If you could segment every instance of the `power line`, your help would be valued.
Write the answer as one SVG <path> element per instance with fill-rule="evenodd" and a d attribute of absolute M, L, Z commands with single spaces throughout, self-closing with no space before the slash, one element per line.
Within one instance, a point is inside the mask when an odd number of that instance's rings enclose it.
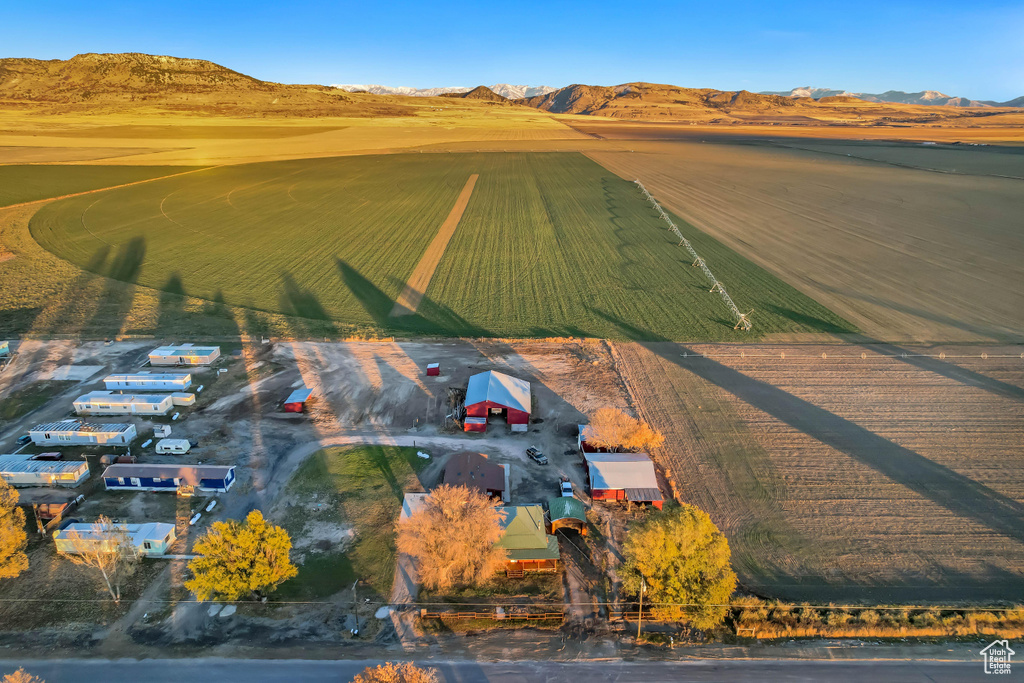
<path fill-rule="evenodd" d="M 742 329 L 749 332 L 752 327 L 749 317 L 750 313 L 741 313 L 721 282 L 713 274 L 702 257 L 698 254 L 690 242 L 686 239 L 670 217 L 639 180 L 634 180 L 635 184 L 640 188 L 644 196 L 659 213 L 661 217 L 680 240 L 679 245 L 685 247 L 694 260 L 692 265 L 699 266 L 706 277 L 713 284 L 709 292 L 717 292 L 732 312 L 737 321 L 733 329 Z"/>

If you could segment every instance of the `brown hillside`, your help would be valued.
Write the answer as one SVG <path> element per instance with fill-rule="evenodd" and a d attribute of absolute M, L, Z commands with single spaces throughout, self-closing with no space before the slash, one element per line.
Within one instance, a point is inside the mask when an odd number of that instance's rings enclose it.
<path fill-rule="evenodd" d="M 993 108 L 940 108 L 921 105 L 871 102 L 849 97 L 825 97 L 820 100 L 738 91 L 726 91 L 637 82 L 608 87 L 602 86 L 572 85 L 541 96 L 516 101 L 555 114 L 585 114 L 625 119 L 701 123 L 760 123 L 786 125 L 902 125 L 941 122 L 991 116 L 1007 111 Z"/>
<path fill-rule="evenodd" d="M 205 60 L 126 53 L 122 54 L 82 54 L 67 60 L 41 60 L 22 58 L 0 59 L 0 105 L 17 105 L 53 111 L 97 111 L 147 108 L 180 111 L 206 111 L 212 113 L 249 113 L 299 115 L 357 115 L 392 116 L 410 113 L 410 109 L 386 97 L 349 93 L 331 87 L 315 85 L 288 85 L 262 81 Z"/>
<path fill-rule="evenodd" d="M 475 99 L 500 103 L 510 103 L 509 99 L 497 93 L 485 86 L 481 85 L 467 92 L 461 93 L 446 93 L 440 96 L 451 98 Z"/>

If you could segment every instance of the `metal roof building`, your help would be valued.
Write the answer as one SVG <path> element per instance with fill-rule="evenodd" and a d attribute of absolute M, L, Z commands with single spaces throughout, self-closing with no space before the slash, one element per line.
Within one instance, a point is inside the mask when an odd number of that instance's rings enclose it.
<path fill-rule="evenodd" d="M 304 388 L 293 390 L 284 403 L 284 408 L 285 412 L 303 412 L 306 403 L 312 395 L 312 389 Z"/>
<path fill-rule="evenodd" d="M 508 556 L 506 574 L 510 576 L 519 576 L 528 571 L 553 571 L 557 568 L 560 555 L 556 537 L 547 533 L 543 509 L 538 505 L 508 506 L 501 508 L 503 515 L 501 524 L 505 532 L 495 546 L 506 549 Z"/>
<path fill-rule="evenodd" d="M 552 533 L 561 528 L 571 528 L 585 535 L 587 531 L 585 509 L 582 502 L 574 497 L 555 497 L 548 500 L 548 510 Z"/>
<path fill-rule="evenodd" d="M 584 453 L 591 489 L 591 497 L 595 500 L 624 500 L 640 503 L 651 503 L 660 510 L 664 500 L 659 487 L 653 462 L 646 453 Z"/>
<path fill-rule="evenodd" d="M 159 347 L 149 353 L 149 363 L 154 366 L 191 366 L 210 365 L 221 355 L 219 346 L 196 346 L 189 343 L 177 345 L 170 345 Z"/>
<path fill-rule="evenodd" d="M 125 390 L 162 391 L 179 392 L 189 388 L 192 383 L 192 377 L 190 373 L 157 373 L 142 372 L 133 374 L 116 374 L 108 375 L 104 380 L 106 390 L 116 390 L 121 391 Z"/>
<path fill-rule="evenodd" d="M 401 512 L 399 517 L 399 521 L 403 521 L 407 519 L 424 508 L 426 504 L 425 499 L 430 494 L 422 492 L 405 493 Z"/>
<path fill-rule="evenodd" d="M 29 460 L 26 456 L 9 455 L 0 457 L 0 477 L 12 486 L 51 486 L 76 487 L 89 476 L 89 467 L 86 461 L 51 461 Z"/>
<path fill-rule="evenodd" d="M 120 423 L 88 423 L 77 420 L 67 420 L 58 422 L 39 424 L 29 429 L 29 435 L 35 445 L 127 445 L 136 438 L 137 433 L 135 425 Z"/>
<path fill-rule="evenodd" d="M 121 524 L 113 525 L 116 529 L 124 531 L 129 541 L 139 554 L 144 556 L 165 554 L 176 538 L 176 525 L 165 523 L 145 523 L 143 524 Z M 103 533 L 97 524 L 81 523 L 73 523 L 53 535 L 58 552 L 74 554 L 86 550 L 101 548 L 113 550 L 114 543 L 109 534 Z"/>
<path fill-rule="evenodd" d="M 108 466 L 103 475 L 105 487 L 109 490 L 174 491 L 188 487 L 204 491 L 227 492 L 235 481 L 234 466 L 184 465 L 132 464 L 116 464 Z"/>
<path fill-rule="evenodd" d="M 491 414 L 503 414 L 514 431 L 526 431 L 532 407 L 532 396 L 529 382 L 495 371 L 488 371 L 471 376 L 468 382 L 465 401 L 467 417 L 486 418 Z M 469 427 L 471 423 L 467 421 L 466 431 L 478 431 Z"/>
<path fill-rule="evenodd" d="M 130 415 L 134 414 L 149 415 L 163 415 L 171 411 L 175 404 L 171 394 L 120 394 L 109 391 L 94 391 L 77 398 L 73 404 L 77 413 L 81 415 Z"/>

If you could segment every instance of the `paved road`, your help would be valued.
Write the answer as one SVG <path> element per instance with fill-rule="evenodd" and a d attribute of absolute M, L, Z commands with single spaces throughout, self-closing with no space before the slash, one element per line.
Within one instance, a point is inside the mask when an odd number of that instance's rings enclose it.
<path fill-rule="evenodd" d="M 663 681 L 727 681 L 734 683 L 829 681 L 880 683 L 891 681 L 946 683 L 986 679 L 980 662 L 924 662 L 769 660 L 692 660 L 681 662 L 628 662 L 616 661 L 557 663 L 536 661 L 500 663 L 472 662 L 425 662 L 439 670 L 442 683 L 468 683 L 482 681 L 493 683 L 527 683 L 537 681 L 548 683 L 657 683 Z M 210 658 L 170 660 L 100 660 L 0 661 L 0 673 L 9 673 L 19 665 L 50 683 L 205 683 L 341 683 L 349 680 L 366 666 L 379 663 L 374 661 L 235 660 Z"/>

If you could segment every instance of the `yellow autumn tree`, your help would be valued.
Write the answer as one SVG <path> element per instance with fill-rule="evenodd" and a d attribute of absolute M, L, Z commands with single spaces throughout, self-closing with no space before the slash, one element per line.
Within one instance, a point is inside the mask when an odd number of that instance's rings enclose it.
<path fill-rule="evenodd" d="M 416 559 L 418 572 L 422 585 L 433 590 L 443 590 L 458 586 L 479 585 L 491 578 L 505 563 L 507 555 L 505 549 L 494 547 L 504 532 L 500 523 L 502 514 L 493 500 L 483 493 L 465 486 L 440 485 L 426 498 L 423 508 L 398 524 L 397 549 Z"/>
<path fill-rule="evenodd" d="M 662 445 L 664 441 L 664 436 L 644 421 L 631 417 L 619 410 L 612 408 L 601 408 L 589 416 L 589 423 L 583 430 L 583 439 L 595 447 L 613 450 L 621 449 L 628 451 L 649 451 Z"/>
<path fill-rule="evenodd" d="M 0 578 L 13 578 L 19 575 L 28 568 L 28 559 L 25 552 L 27 545 L 27 537 L 25 529 L 25 513 L 18 505 L 19 499 L 19 493 L 5 481 L 0 478 Z"/>
<path fill-rule="evenodd" d="M 267 522 L 260 511 L 256 510 L 249 513 L 245 521 L 231 520 L 214 523 L 206 534 L 196 542 L 193 551 L 197 556 L 188 564 L 193 577 L 185 582 L 185 586 L 201 601 L 213 600 L 232 601 L 248 596 L 257 599 L 274 590 L 283 582 L 297 574 L 297 569 L 290 560 L 291 539 L 285 529 Z"/>
<path fill-rule="evenodd" d="M 368 667 L 354 678 L 352 683 L 437 683 L 436 669 L 418 667 L 410 662 L 400 663 L 387 662 L 375 667 Z"/>
<path fill-rule="evenodd" d="M 0 679 L 0 683 L 45 683 L 41 678 L 25 672 L 23 668 L 19 668 L 18 670 L 12 673 L 4 675 L 2 679 Z"/>

